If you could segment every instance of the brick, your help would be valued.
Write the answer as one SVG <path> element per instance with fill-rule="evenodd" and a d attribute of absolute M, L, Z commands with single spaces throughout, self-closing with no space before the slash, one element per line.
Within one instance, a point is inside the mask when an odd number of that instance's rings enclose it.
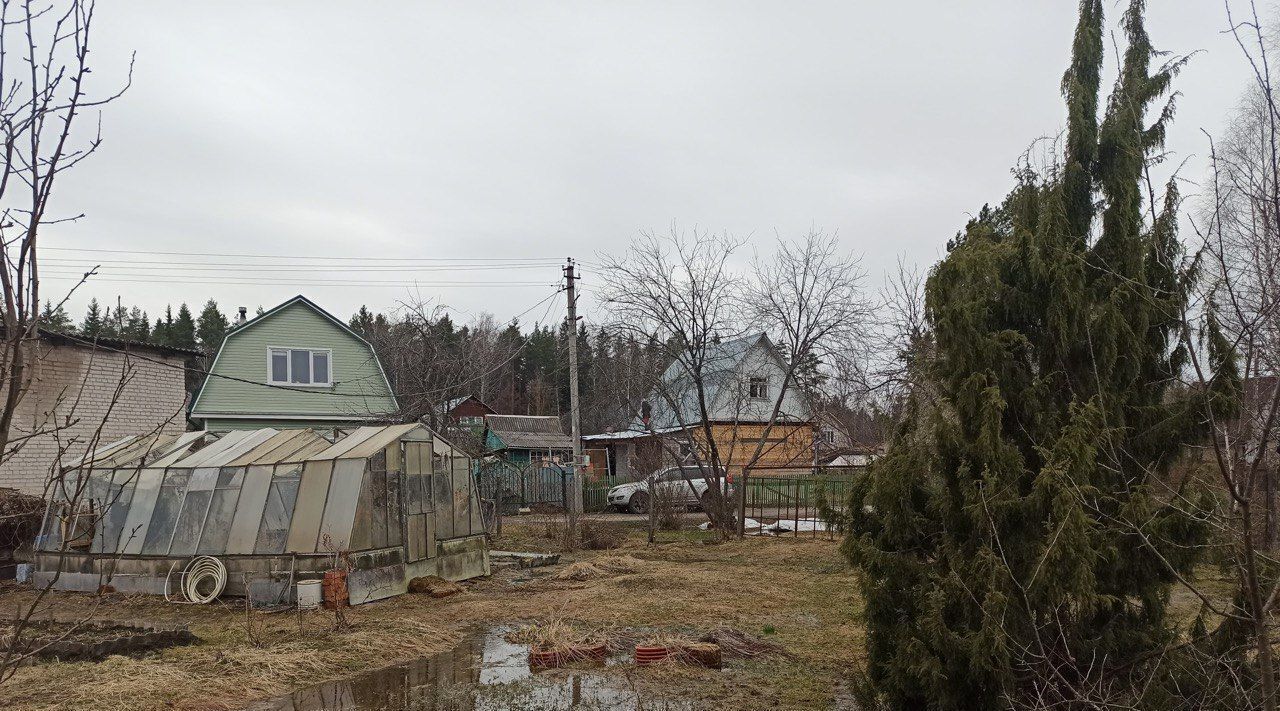
<path fill-rule="evenodd" d="M 91 439 L 101 424 L 100 446 L 130 435 L 143 434 L 159 427 L 163 432 L 176 434 L 186 430 L 184 358 L 148 352 L 145 359 L 121 353 L 68 344 L 54 344 L 42 341 L 33 351 L 32 383 L 19 403 L 10 435 L 11 443 L 0 466 L 0 487 L 12 487 L 31 494 L 42 494 L 61 449 L 64 461 L 72 461 L 83 455 Z"/>

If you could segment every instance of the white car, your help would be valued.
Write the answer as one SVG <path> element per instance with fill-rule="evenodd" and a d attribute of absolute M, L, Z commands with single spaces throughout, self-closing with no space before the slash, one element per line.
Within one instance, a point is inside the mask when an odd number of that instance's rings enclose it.
<path fill-rule="evenodd" d="M 708 503 L 707 492 L 710 486 L 705 471 L 696 467 L 673 467 L 658 472 L 643 480 L 615 486 L 608 491 L 607 502 L 610 507 L 637 514 L 643 514 L 649 511 L 652 487 L 669 496 L 679 505 L 705 509 Z M 721 486 L 728 496 L 733 494 L 727 476 L 721 476 Z"/>

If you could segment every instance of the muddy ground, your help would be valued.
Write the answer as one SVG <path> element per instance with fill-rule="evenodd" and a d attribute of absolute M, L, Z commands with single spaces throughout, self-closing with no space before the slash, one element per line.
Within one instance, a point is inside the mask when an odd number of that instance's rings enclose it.
<path fill-rule="evenodd" d="M 237 600 L 203 607 L 172 605 L 150 596 L 55 594 L 50 600 L 60 614 L 91 613 L 97 620 L 187 621 L 202 643 L 137 657 L 112 657 L 101 663 L 43 663 L 23 668 L 0 686 L 0 709 L 233 709 L 318 683 L 449 650 L 478 628 L 557 619 L 623 639 L 663 632 L 695 636 L 725 625 L 776 643 L 786 652 L 733 661 L 720 671 L 673 664 L 642 668 L 625 665 L 629 681 L 690 702 L 694 708 L 832 708 L 834 694 L 860 656 L 862 629 L 856 621 L 859 606 L 852 573 L 832 541 L 762 538 L 709 545 L 701 533 L 666 534 L 667 543 L 648 544 L 643 530 L 631 528 L 618 550 L 567 553 L 559 566 L 533 570 L 502 569 L 489 578 L 464 583 L 465 592 L 444 599 L 414 594 L 352 608 L 346 614 L 348 629 L 336 630 L 333 612 L 281 613 L 247 612 Z M 554 549 L 540 521 L 510 522 L 493 548 L 506 550 Z M 0 588 L 0 610 L 8 615 L 31 594 L 12 587 Z M 578 575 L 565 574 L 575 562 L 577 566 Z"/>

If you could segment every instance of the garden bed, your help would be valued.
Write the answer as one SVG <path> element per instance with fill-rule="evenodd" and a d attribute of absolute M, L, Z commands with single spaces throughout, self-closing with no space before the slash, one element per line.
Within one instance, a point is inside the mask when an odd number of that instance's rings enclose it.
<path fill-rule="evenodd" d="M 15 623 L 11 620 L 0 621 L 0 651 L 14 651 L 21 654 L 35 653 L 35 659 L 67 661 L 99 661 L 113 655 L 134 655 L 199 641 L 186 625 L 146 623 L 94 622 L 46 619 L 29 621 L 23 628 L 15 646 L 14 641 Z"/>

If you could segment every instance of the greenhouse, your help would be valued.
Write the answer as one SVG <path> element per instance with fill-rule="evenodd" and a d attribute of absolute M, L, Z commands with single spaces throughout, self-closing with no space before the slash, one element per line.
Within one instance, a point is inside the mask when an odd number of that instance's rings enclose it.
<path fill-rule="evenodd" d="M 357 428 L 334 442 L 311 429 L 231 431 L 221 436 L 206 432 L 131 437 L 98 449 L 56 483 L 38 542 L 36 584 L 54 583 L 54 588 L 91 591 L 108 584 L 119 592 L 171 593 L 174 573 L 197 556 L 213 556 L 225 567 L 226 594 L 287 603 L 297 582 L 319 579 L 327 569 L 346 568 L 349 601 L 356 604 L 404 593 L 413 577 L 436 575 L 453 581 L 488 574 L 489 563 L 480 511 L 472 482 L 470 458 L 421 424 Z"/>

